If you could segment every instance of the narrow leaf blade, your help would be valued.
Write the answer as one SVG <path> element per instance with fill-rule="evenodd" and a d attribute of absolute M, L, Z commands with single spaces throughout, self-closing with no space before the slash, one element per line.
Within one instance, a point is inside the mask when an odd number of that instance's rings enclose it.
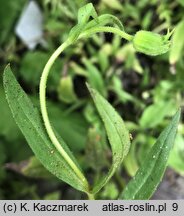
<path fill-rule="evenodd" d="M 156 189 L 162 178 L 167 165 L 168 158 L 174 142 L 180 117 L 180 110 L 178 110 L 171 122 L 164 130 L 160 135 L 158 139 L 148 154 L 144 161 L 142 165 L 139 169 L 135 176 L 128 184 L 120 196 L 120 199 L 133 200 L 145 200 L 150 198 Z"/>
<path fill-rule="evenodd" d="M 183 38 L 184 30 L 184 20 L 183 20 L 178 23 L 176 27 L 173 35 L 169 58 L 170 64 L 174 64 L 181 58 L 184 47 L 184 42 Z"/>
<path fill-rule="evenodd" d="M 98 17 L 95 9 L 92 3 L 89 3 L 85 5 L 79 9 L 78 14 L 78 24 L 72 28 L 69 34 L 69 38 L 74 42 L 78 37 L 85 28 L 85 26 L 86 26 L 89 19 L 91 16 L 94 20 L 95 19 Z"/>
<path fill-rule="evenodd" d="M 78 23 L 82 23 L 86 24 L 88 21 L 90 17 L 90 16 L 94 18 L 93 19 L 97 18 L 97 14 L 95 9 L 92 3 L 89 3 L 85 5 L 79 9 L 78 14 Z"/>
<path fill-rule="evenodd" d="M 6 93 L 6 97 L 14 118 L 16 122 L 26 139 L 29 145 L 37 157 L 41 162 L 49 171 L 60 179 L 64 181 L 72 186 L 77 189 L 85 192 L 88 190 L 88 186 L 85 181 L 83 181 L 78 177 L 74 171 L 70 166 L 64 159 L 59 152 L 51 142 L 47 134 L 42 122 L 41 116 L 37 109 L 33 105 L 28 97 L 22 89 L 16 80 L 8 65 L 5 70 L 3 79 L 5 92 Z M 63 140 L 58 136 L 58 139 L 62 145 L 63 148 L 79 169 L 80 169 L 79 165 L 78 165 L 76 160 L 72 154 Z"/>
<path fill-rule="evenodd" d="M 88 86 L 88 88 L 94 101 L 96 107 L 101 117 L 105 127 L 107 134 L 112 150 L 112 164 L 110 169 L 107 175 L 103 178 L 97 184 L 93 189 L 93 193 L 97 193 L 110 179 L 113 175 L 122 162 L 124 158 L 127 154 L 129 150 L 130 144 L 129 132 L 128 131 L 125 126 L 124 122 L 117 112 L 114 109 L 108 102 L 105 98 L 104 98 L 95 90 Z"/>

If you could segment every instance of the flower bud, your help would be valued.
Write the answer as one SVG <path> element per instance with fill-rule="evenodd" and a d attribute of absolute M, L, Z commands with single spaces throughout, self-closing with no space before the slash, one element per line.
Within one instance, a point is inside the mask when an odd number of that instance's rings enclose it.
<path fill-rule="evenodd" d="M 136 51 L 149 55 L 154 56 L 163 54 L 167 52 L 169 52 L 168 51 L 170 47 L 170 42 L 169 38 L 171 34 L 169 32 L 166 36 L 155 33 L 147 31 L 141 30 L 136 33 L 133 39 L 133 45 Z"/>

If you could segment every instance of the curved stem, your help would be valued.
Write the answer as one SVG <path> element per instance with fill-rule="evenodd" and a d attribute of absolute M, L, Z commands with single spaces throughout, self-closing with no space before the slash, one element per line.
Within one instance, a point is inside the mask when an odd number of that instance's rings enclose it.
<path fill-rule="evenodd" d="M 85 31 L 79 36 L 79 40 L 81 38 L 87 37 L 93 34 L 101 32 L 112 33 L 118 35 L 122 38 L 127 39 L 125 40 L 131 41 L 133 38 L 133 36 L 128 34 L 125 32 L 117 28 L 105 26 L 101 26 L 103 27 L 95 27 L 91 29 Z"/>
<path fill-rule="evenodd" d="M 86 179 L 83 174 L 73 161 L 71 159 L 65 151 L 62 146 L 59 142 L 54 132 L 50 123 L 46 106 L 46 86 L 48 75 L 52 66 L 56 59 L 71 43 L 68 40 L 62 44 L 52 55 L 45 66 L 41 77 L 40 84 L 40 103 L 41 111 L 44 123 L 49 137 L 56 148 L 68 163 L 75 172 L 79 178 L 83 181 L 87 188 L 88 188 L 88 183 Z"/>
<path fill-rule="evenodd" d="M 56 148 L 74 171 L 78 177 L 82 180 L 87 190 L 89 191 L 89 186 L 88 182 L 85 177 L 81 171 L 71 159 L 65 151 L 62 146 L 59 142 L 52 128 L 48 115 L 46 104 L 46 85 L 48 76 L 51 68 L 53 64 L 59 55 L 69 46 L 73 44 L 73 42 L 69 37 L 62 45 L 57 48 L 57 49 L 52 55 L 46 64 L 43 71 L 40 82 L 40 87 L 39 91 L 40 97 L 40 104 L 41 112 L 45 126 L 47 132 L 50 139 Z M 92 34 L 100 32 L 107 32 L 116 34 L 129 41 L 134 37 L 116 28 L 110 27 L 97 27 L 86 31 L 80 35 L 79 35 L 78 39 L 84 38 Z M 89 199 L 94 199 L 94 195 L 89 193 L 88 194 Z"/>

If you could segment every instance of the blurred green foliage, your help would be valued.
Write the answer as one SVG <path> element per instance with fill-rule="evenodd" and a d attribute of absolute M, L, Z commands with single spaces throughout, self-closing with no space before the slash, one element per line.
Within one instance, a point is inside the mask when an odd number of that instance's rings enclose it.
<path fill-rule="evenodd" d="M 55 128 L 74 152 L 83 169 L 87 171 L 89 179 L 98 179 L 100 173 L 107 173 L 107 169 L 110 165 L 111 157 L 109 146 L 101 121 L 92 103 L 85 85 L 86 81 L 108 99 L 122 116 L 133 137 L 130 151 L 122 167 L 99 194 L 99 199 L 116 199 L 123 187 L 129 176 L 134 176 L 138 168 L 151 147 L 154 143 L 157 136 L 168 123 L 171 117 L 179 107 L 184 107 L 184 40 L 183 36 L 184 30 L 184 0 L 171 1 L 145 0 L 136 1 L 132 0 L 92 1 L 99 14 L 108 13 L 115 15 L 123 22 L 127 33 L 134 34 L 139 29 L 148 30 L 165 35 L 168 29 L 174 30 L 171 48 L 168 53 L 157 57 L 151 57 L 135 52 L 131 44 L 126 43 L 118 37 L 108 34 L 102 34 L 96 35 L 87 40 L 69 48 L 65 52 L 57 61 L 52 69 L 47 90 L 49 116 Z M 16 76 L 24 89 L 31 97 L 33 102 L 38 106 L 38 88 L 41 72 L 51 53 L 64 41 L 70 30 L 77 23 L 77 10 L 83 5 L 90 1 L 84 0 L 37 0 L 44 17 L 44 36 L 47 46 L 38 45 L 35 51 L 28 50 L 25 46 L 16 36 L 14 32 L 15 26 L 24 7 L 28 2 L 24 0 L 5 1 L 0 0 L 0 63 L 1 74 L 7 63 L 11 62 L 12 68 L 16 72 Z M 42 167 L 40 163 L 35 159 L 24 138 L 14 121 L 5 98 L 1 75 L 0 82 L 0 199 L 82 199 L 82 195 L 56 179 Z M 169 164 L 179 175 L 184 175 L 184 124 L 180 123 L 179 130 L 174 147 L 169 159 Z"/>

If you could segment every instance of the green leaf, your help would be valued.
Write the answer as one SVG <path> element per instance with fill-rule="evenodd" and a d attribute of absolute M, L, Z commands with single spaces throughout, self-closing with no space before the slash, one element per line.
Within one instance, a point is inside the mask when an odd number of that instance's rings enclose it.
<path fill-rule="evenodd" d="M 111 1 L 107 0 L 102 0 L 102 2 L 112 9 L 115 10 L 122 11 L 123 7 L 121 3 L 117 0 L 109 0 Z"/>
<path fill-rule="evenodd" d="M 108 183 L 107 184 L 103 189 L 103 190 L 100 194 L 102 200 L 108 200 L 106 199 L 116 200 L 118 196 L 119 192 L 118 187 L 114 182 L 110 182 Z"/>
<path fill-rule="evenodd" d="M 85 179 L 79 178 L 75 171 L 71 167 L 69 163 L 64 159 L 58 150 L 51 142 L 47 134 L 42 122 L 41 116 L 37 109 L 33 105 L 25 93 L 17 82 L 9 66 L 7 66 L 4 73 L 4 86 L 7 99 L 8 102 L 15 120 L 25 137 L 28 143 L 32 149 L 36 156 L 41 162 L 49 171 L 60 179 L 66 182 L 75 188 L 82 191 L 88 191 L 88 185 Z M 60 143 L 61 143 L 64 150 L 68 156 L 74 163 L 79 170 L 80 168 L 77 162 L 65 143 L 62 139 L 58 137 Z"/>
<path fill-rule="evenodd" d="M 73 43 L 77 39 L 81 32 L 83 32 L 87 23 L 88 22 L 90 17 L 93 17 L 91 18 L 95 19 L 97 18 L 97 14 L 95 10 L 95 8 L 94 8 L 92 3 L 89 3 L 79 9 L 78 14 L 78 24 L 71 29 L 69 36 L 70 40 L 72 40 Z"/>
<path fill-rule="evenodd" d="M 136 173 L 139 167 L 138 164 L 137 160 L 136 155 L 137 152 L 135 151 L 137 150 L 136 147 L 136 142 L 132 142 L 129 153 L 128 154 L 125 158 L 123 162 L 124 168 L 125 166 L 126 172 L 127 172 L 129 176 L 134 176 Z"/>
<path fill-rule="evenodd" d="M 93 190 L 94 194 L 98 192 L 109 180 L 113 175 L 122 162 L 124 158 L 127 154 L 129 150 L 130 144 L 129 133 L 125 126 L 124 122 L 117 112 L 114 109 L 97 91 L 93 89 L 88 86 L 88 88 L 94 101 L 96 107 L 103 121 L 112 150 L 112 165 L 107 175 L 100 180 L 95 186 Z"/>
<path fill-rule="evenodd" d="M 182 135 L 181 134 L 177 134 L 175 144 L 172 151 L 171 150 L 171 154 L 170 154 L 168 163 L 170 167 L 171 167 L 177 172 L 181 175 L 184 176 L 184 139 Z"/>
<path fill-rule="evenodd" d="M 179 2 L 184 8 L 184 0 L 177 0 L 177 2 Z"/>
<path fill-rule="evenodd" d="M 177 129 L 180 117 L 180 110 L 178 110 L 176 114 L 174 116 L 171 122 L 164 130 L 160 135 L 158 139 L 147 155 L 142 165 L 139 169 L 135 176 L 128 184 L 120 196 L 120 199 L 133 200 L 145 200 L 150 198 L 156 189 L 162 178 L 164 173 L 167 166 L 168 157 L 173 145 L 177 131 Z"/>
<path fill-rule="evenodd" d="M 85 5 L 79 9 L 78 14 L 78 23 L 82 23 L 86 24 L 91 16 L 92 17 L 95 18 L 93 19 L 97 18 L 97 14 L 95 9 L 92 3 L 89 3 Z"/>
<path fill-rule="evenodd" d="M 175 64 L 179 59 L 180 58 L 181 58 L 184 47 L 184 42 L 183 38 L 184 30 L 184 20 L 182 20 L 176 27 L 173 35 L 171 47 L 170 54 L 169 58 L 170 64 Z"/>
<path fill-rule="evenodd" d="M 60 79 L 60 82 L 58 88 L 58 92 L 60 100 L 64 102 L 69 104 L 75 102 L 77 99 L 77 97 L 74 91 L 73 81 L 71 76 L 65 76 Z"/>
<path fill-rule="evenodd" d="M 121 79 L 117 76 L 114 75 L 112 79 L 112 86 L 110 86 L 110 90 L 114 92 L 117 96 L 117 100 L 120 102 L 125 103 L 129 101 L 134 103 L 135 105 L 139 107 L 144 108 L 144 104 L 138 99 L 131 94 L 125 91 L 123 88 Z"/>
<path fill-rule="evenodd" d="M 20 138 L 18 137 L 22 137 L 22 136 L 19 130 L 19 129 L 15 123 L 13 118 L 11 114 L 11 112 L 8 106 L 5 96 L 3 88 L 4 87 L 0 85 L 0 113 L 3 113 L 3 115 L 1 115 L 0 126 L 0 134 L 1 136 L 5 136 L 6 140 L 11 141 L 11 142 L 16 140 Z M 11 135 L 11 136 L 8 135 L 12 134 Z"/>
<path fill-rule="evenodd" d="M 0 139 L 0 185 L 1 183 L 4 179 L 5 175 L 4 163 L 5 163 L 7 157 L 5 149 L 5 145 Z M 0 198 L 1 196 L 1 189 L 0 191 Z"/>
<path fill-rule="evenodd" d="M 12 28 L 15 22 L 15 20 L 20 13 L 24 5 L 27 1 L 25 0 L 20 0 L 8 1 L 0 0 L 0 30 L 1 34 L 0 39 L 0 44 L 4 43 L 12 34 L 13 36 L 13 28 Z M 8 11 L 8 16 L 7 14 Z"/>
<path fill-rule="evenodd" d="M 27 84 L 33 88 L 33 86 L 35 87 L 39 86 L 39 83 L 42 71 L 49 58 L 51 54 L 52 53 L 46 53 L 38 51 L 31 51 L 33 52 L 28 52 L 22 57 L 20 71 L 19 69 L 19 73 L 23 79 L 26 83 Z M 54 64 L 52 68 L 52 72 L 50 75 L 47 88 L 50 90 L 55 90 L 59 82 L 58 81 L 60 78 L 60 73 L 62 66 L 62 65 L 61 61 L 57 59 Z M 39 64 L 37 64 L 38 60 L 39 58 Z"/>
<path fill-rule="evenodd" d="M 54 191 L 56 192 L 52 192 L 44 196 L 43 200 L 60 200 L 61 198 L 61 191 Z"/>
<path fill-rule="evenodd" d="M 147 107 L 144 111 L 140 119 L 140 126 L 144 128 L 153 128 L 163 121 L 164 117 L 168 115 L 173 111 L 173 107 L 174 105 L 173 101 L 167 101 L 169 102 L 164 101 L 160 101 Z"/>
<path fill-rule="evenodd" d="M 67 144 L 69 146 L 70 150 L 76 152 L 76 153 L 81 151 L 85 149 L 84 148 L 86 144 L 86 136 L 88 128 L 88 125 L 82 113 L 77 112 L 68 110 L 68 107 L 63 106 L 63 104 L 59 104 L 51 101 L 52 100 L 47 100 L 47 102 L 48 114 L 53 126 Z M 39 101 L 38 97 L 31 97 L 32 102 L 35 106 L 39 107 Z M 57 117 L 59 116 L 60 118 Z"/>
<path fill-rule="evenodd" d="M 54 127 L 65 141 L 68 145 L 72 151 L 78 152 L 85 149 L 84 148 L 86 143 L 86 137 L 88 125 L 84 118 L 83 114 L 78 112 L 65 113 L 67 112 L 66 107 L 65 109 L 60 106 L 58 106 L 58 104 L 51 103 L 50 101 L 47 101 L 48 111 L 51 121 Z M 62 118 L 58 118 L 59 115 Z"/>
<path fill-rule="evenodd" d="M 92 87 L 96 89 L 96 90 L 100 92 L 100 94 L 105 95 L 106 95 L 106 90 L 104 80 L 100 72 L 91 62 L 92 61 L 90 61 L 86 59 L 83 60 L 83 61 L 87 69 L 88 73 L 88 81 Z"/>
<path fill-rule="evenodd" d="M 88 132 L 86 150 L 86 155 L 85 153 L 86 160 L 88 163 L 87 165 L 97 172 L 100 173 L 107 163 L 105 155 L 106 151 L 105 144 L 104 142 L 106 141 L 105 136 L 105 130 L 100 129 L 97 127 L 92 127 L 94 128 L 89 128 Z"/>
<path fill-rule="evenodd" d="M 117 57 L 118 61 L 123 62 L 125 65 L 125 69 L 129 69 L 127 70 L 133 69 L 137 72 L 141 74 L 142 72 L 143 74 L 143 69 L 140 64 L 139 60 L 137 59 L 135 49 L 133 47 L 132 43 L 127 43 L 129 44 L 126 44 L 121 48 L 118 49 L 116 55 L 116 59 Z"/>
<path fill-rule="evenodd" d="M 35 178 L 50 179 L 54 179 L 54 176 L 46 169 L 45 168 L 35 156 L 31 156 L 33 157 L 30 157 L 28 161 L 26 161 L 26 164 L 24 160 L 24 164 L 25 165 L 21 166 L 21 170 L 20 170 L 22 174 L 28 177 Z"/>

